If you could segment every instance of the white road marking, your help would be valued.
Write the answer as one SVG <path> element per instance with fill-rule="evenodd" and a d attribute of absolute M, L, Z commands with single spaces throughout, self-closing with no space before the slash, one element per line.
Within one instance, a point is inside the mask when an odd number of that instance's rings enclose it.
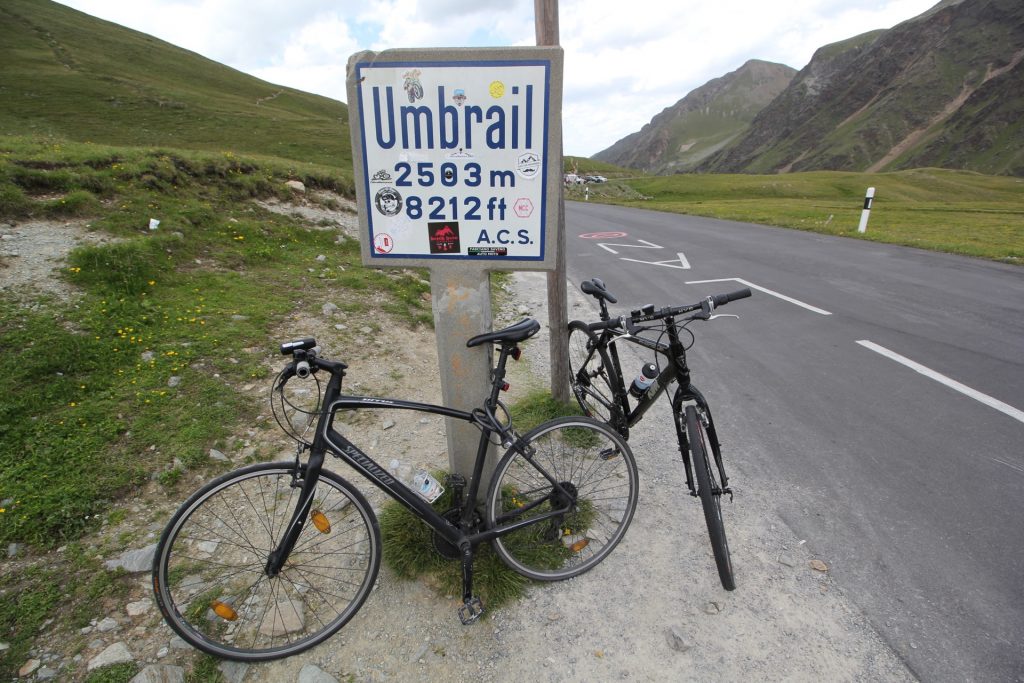
<path fill-rule="evenodd" d="M 762 292 L 799 306 L 816 313 L 823 315 L 831 315 L 831 312 L 818 308 L 774 291 L 754 284 L 740 278 L 725 278 L 718 279 L 695 281 L 688 282 L 685 284 L 701 284 L 718 282 L 733 281 L 737 282 L 745 286 Z"/>
<path fill-rule="evenodd" d="M 883 347 L 868 340 L 858 340 L 856 343 L 904 365 L 909 368 L 1009 416 L 1024 423 L 1024 412 L 1005 403 L 980 392 Z"/>
<path fill-rule="evenodd" d="M 621 260 L 660 266 L 671 267 L 681 269 L 690 269 L 690 265 L 682 252 L 677 252 L 677 259 L 673 260 L 654 262 L 646 261 L 635 259 L 620 257 Z"/>
<path fill-rule="evenodd" d="M 990 456 L 986 456 L 991 460 L 998 463 L 1006 466 L 1020 473 L 1024 474 L 1024 467 L 1021 467 Z"/>
<path fill-rule="evenodd" d="M 642 239 L 638 239 L 638 241 L 643 243 L 642 245 L 638 244 L 631 244 L 613 243 L 615 247 L 624 248 L 660 249 L 664 248 L 663 247 Z M 605 243 L 598 243 L 598 245 L 613 254 L 618 255 L 619 252 L 613 249 L 612 247 Z"/>

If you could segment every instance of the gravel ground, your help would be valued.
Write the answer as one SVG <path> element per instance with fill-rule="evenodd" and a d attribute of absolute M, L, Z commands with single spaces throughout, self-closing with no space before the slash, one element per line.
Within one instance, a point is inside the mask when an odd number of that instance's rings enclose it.
<path fill-rule="evenodd" d="M 723 507 L 739 587 L 733 592 L 724 591 L 719 584 L 699 502 L 686 494 L 668 403 L 653 408 L 629 441 L 638 460 L 641 488 L 638 509 L 627 535 L 611 556 L 589 573 L 565 582 L 533 586 L 524 600 L 470 626 L 462 626 L 456 615 L 458 599 L 439 596 L 421 583 L 399 581 L 384 567 L 377 589 L 354 620 L 325 644 L 291 659 L 247 668 L 245 682 L 299 680 L 300 671 L 323 672 L 341 681 L 451 681 L 471 679 L 489 681 L 833 680 L 913 681 L 913 677 L 824 572 L 811 567 L 819 561 L 776 515 L 767 489 L 744 468 L 745 453 L 731 454 L 736 501 Z M 521 310 L 546 323 L 544 274 L 520 272 L 513 277 L 513 313 L 495 313 L 500 322 L 511 322 Z M 533 378 L 547 378 L 545 330 L 527 349 Z M 573 318 L 593 315 L 584 300 L 571 289 Z M 719 429 L 728 434 L 727 419 Z"/>
<path fill-rule="evenodd" d="M 458 621 L 456 596 L 440 596 L 420 582 L 400 582 L 383 564 L 378 585 L 360 612 L 343 630 L 317 648 L 287 660 L 251 666 L 223 662 L 222 671 L 230 683 L 360 681 L 585 681 L 830 680 L 913 681 L 912 676 L 828 575 L 828 558 L 819 558 L 776 516 L 773 495 L 786 489 L 763 479 L 754 463 L 772 456 L 755 444 L 725 444 L 736 501 L 723 508 L 739 588 L 727 593 L 719 585 L 699 502 L 687 495 L 667 401 L 651 410 L 630 439 L 640 470 L 640 501 L 628 534 L 608 559 L 587 574 L 565 582 L 533 585 L 526 598 L 465 627 Z M 379 335 L 358 321 L 342 320 L 327 305 L 323 310 L 298 313 L 282 326 L 286 336 L 316 335 L 329 356 L 350 362 L 348 389 L 439 403 L 434 335 L 427 329 L 409 334 L 378 315 Z M 107 239 L 88 231 L 84 223 L 2 225 L 3 288 L 15 292 L 26 287 L 63 297 L 74 294 L 51 274 L 73 244 Z M 109 615 L 110 631 L 98 625 L 88 649 L 75 662 L 121 644 L 141 666 L 190 668 L 194 653 L 173 637 L 151 605 L 146 574 L 143 570 L 126 619 L 123 607 Z M 409 411 L 359 422 L 359 444 L 382 463 L 396 456 L 415 466 L 439 467 L 448 465 L 442 424 Z M 545 274 L 519 272 L 512 277 L 510 297 L 494 315 L 500 325 L 529 314 L 545 324 L 512 377 L 514 386 L 547 386 L 547 326 Z M 306 205 L 266 207 L 295 214 L 319 229 L 355 230 L 351 206 L 333 212 Z M 249 430 L 224 457 L 239 460 L 254 449 L 288 458 L 291 452 L 287 440 L 263 442 L 260 430 Z M 35 652 L 45 666 L 29 678 L 70 665 L 58 641 L 49 641 Z M 593 318 L 593 310 L 574 287 L 570 287 L 570 318 Z M 711 395 L 722 435 L 730 434 L 729 413 L 740 406 L 719 405 Z M 383 500 L 369 484 L 360 487 L 376 507 Z M 640 358 L 623 357 L 625 367 L 639 367 Z M 237 390 L 265 394 L 265 387 L 252 385 Z M 103 532 L 113 537 L 125 529 L 111 528 Z"/>

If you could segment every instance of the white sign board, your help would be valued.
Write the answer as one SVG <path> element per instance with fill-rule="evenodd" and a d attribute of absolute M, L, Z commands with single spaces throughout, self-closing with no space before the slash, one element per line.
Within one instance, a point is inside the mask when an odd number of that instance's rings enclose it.
<path fill-rule="evenodd" d="M 363 262 L 368 265 L 384 266 L 427 265 L 440 259 L 476 262 L 484 269 L 553 269 L 558 194 L 561 178 L 561 48 L 532 48 L 399 50 L 354 54 L 348 65 L 349 108 L 357 192 L 361 214 Z"/>

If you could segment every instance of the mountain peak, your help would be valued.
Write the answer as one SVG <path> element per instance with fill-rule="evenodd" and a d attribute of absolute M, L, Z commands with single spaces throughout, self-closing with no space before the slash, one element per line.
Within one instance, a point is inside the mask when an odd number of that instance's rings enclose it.
<path fill-rule="evenodd" d="M 790 67 L 752 58 L 734 71 L 706 83 L 657 115 L 638 132 L 623 139 L 593 157 L 597 160 L 659 173 L 689 171 L 709 155 L 728 144 L 744 131 L 756 114 L 785 88 L 796 72 Z"/>

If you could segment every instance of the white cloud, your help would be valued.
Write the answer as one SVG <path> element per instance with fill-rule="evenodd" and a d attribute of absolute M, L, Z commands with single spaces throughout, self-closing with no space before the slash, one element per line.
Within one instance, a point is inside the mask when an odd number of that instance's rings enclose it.
<path fill-rule="evenodd" d="M 651 0 L 561 0 L 559 9 L 560 41 L 566 53 L 563 109 L 565 153 L 588 157 L 638 129 L 656 114 L 685 96 L 689 91 L 756 58 L 803 68 L 818 47 L 878 28 L 887 28 L 928 10 L 937 0 L 789 0 L 784 4 L 759 0 L 678 0 L 669 3 Z M 347 57 L 358 50 L 403 47 L 467 47 L 535 44 L 533 2 L 528 0 L 290 0 L 135 0 L 62 0 L 63 4 L 158 37 L 268 81 L 344 100 Z"/>

